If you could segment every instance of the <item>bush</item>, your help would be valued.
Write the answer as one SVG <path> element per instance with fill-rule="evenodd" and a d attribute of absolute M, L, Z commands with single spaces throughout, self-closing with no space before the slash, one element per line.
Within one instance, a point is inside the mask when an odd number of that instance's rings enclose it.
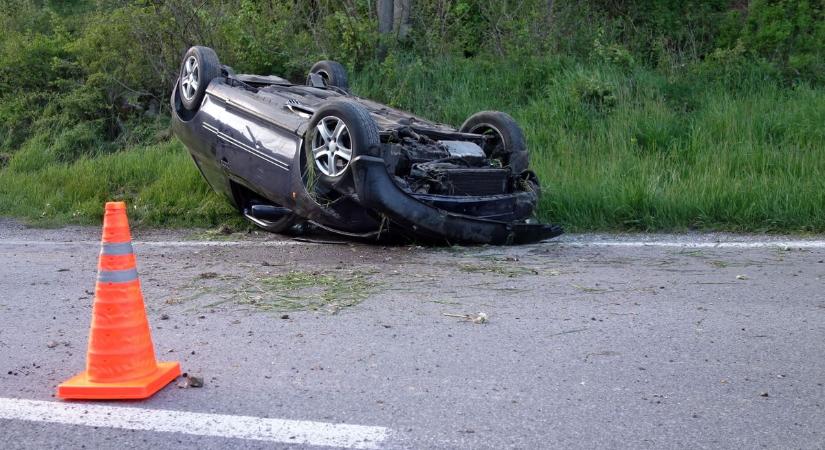
<path fill-rule="evenodd" d="M 577 81 L 572 87 L 573 94 L 590 110 L 601 113 L 605 113 L 610 111 L 616 106 L 617 100 L 614 89 L 610 84 L 598 79 L 592 78 L 577 80 Z"/>
<path fill-rule="evenodd" d="M 791 80 L 810 80 L 818 82 L 825 81 L 825 16 L 825 3 L 821 0 L 754 0 L 750 6 L 749 12 L 742 31 L 742 39 L 746 46 L 757 55 L 773 62 Z"/>

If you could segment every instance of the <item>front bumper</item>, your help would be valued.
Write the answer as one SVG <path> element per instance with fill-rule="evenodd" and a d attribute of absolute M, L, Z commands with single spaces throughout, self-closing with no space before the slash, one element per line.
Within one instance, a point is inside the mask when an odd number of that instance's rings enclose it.
<path fill-rule="evenodd" d="M 452 243 L 507 245 L 532 243 L 555 237 L 563 233 L 562 227 L 556 225 L 536 224 L 514 221 L 510 222 L 474 217 L 447 211 L 421 201 L 399 188 L 388 173 L 383 159 L 366 155 L 357 157 L 350 163 L 355 182 L 355 188 L 361 205 L 387 216 L 392 222 L 419 236 L 434 239 L 445 240 Z"/>

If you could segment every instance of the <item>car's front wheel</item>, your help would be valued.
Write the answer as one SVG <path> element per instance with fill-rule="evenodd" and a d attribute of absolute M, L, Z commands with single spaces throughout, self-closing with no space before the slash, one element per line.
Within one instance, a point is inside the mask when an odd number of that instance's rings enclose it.
<path fill-rule="evenodd" d="M 380 141 L 377 125 L 364 107 L 349 101 L 333 100 L 320 107 L 310 119 L 304 141 L 305 162 L 304 180 L 310 193 L 321 194 L 334 190 L 344 194 L 350 193 L 353 188 L 350 163 L 356 156 L 366 154 L 369 149 L 379 145 Z"/>
<path fill-rule="evenodd" d="M 483 111 L 472 115 L 461 125 L 460 132 L 479 134 L 486 136 L 483 148 L 488 158 L 499 161 L 503 167 L 509 167 L 512 174 L 518 175 L 528 169 L 529 163 L 529 155 L 524 134 L 517 122 L 508 114 L 498 111 Z"/>

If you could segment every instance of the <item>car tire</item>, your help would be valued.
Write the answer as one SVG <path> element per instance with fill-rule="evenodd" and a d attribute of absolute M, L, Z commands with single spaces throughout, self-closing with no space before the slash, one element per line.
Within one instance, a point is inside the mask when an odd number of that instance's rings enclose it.
<path fill-rule="evenodd" d="M 488 158 L 500 161 L 503 167 L 509 167 L 514 175 L 518 175 L 528 169 L 529 163 L 529 156 L 523 131 L 516 121 L 508 114 L 498 111 L 481 111 L 469 117 L 461 126 L 460 132 L 496 136 L 495 138 L 486 142 L 484 146 L 484 151 Z"/>
<path fill-rule="evenodd" d="M 327 86 L 331 86 L 339 88 L 345 91 L 349 89 L 347 72 L 343 65 L 335 61 L 329 60 L 317 61 L 311 68 L 307 80 L 307 85 L 311 85 L 309 75 L 314 74 L 320 75 L 324 80 Z"/>
<path fill-rule="evenodd" d="M 188 111 L 196 111 L 200 106 L 208 86 L 213 79 L 221 76 L 221 66 L 216 53 L 211 48 L 200 46 L 193 46 L 185 53 L 180 69 L 178 83 L 178 92 L 182 104 Z"/>
<path fill-rule="evenodd" d="M 304 141 L 305 162 L 304 179 L 309 192 L 323 195 L 332 190 L 346 195 L 354 190 L 351 173 L 350 163 L 356 156 L 368 154 L 369 150 L 380 145 L 380 139 L 377 126 L 367 110 L 361 105 L 345 100 L 332 100 L 321 106 L 310 119 Z M 343 124 L 344 128 L 339 130 L 339 124 Z"/>

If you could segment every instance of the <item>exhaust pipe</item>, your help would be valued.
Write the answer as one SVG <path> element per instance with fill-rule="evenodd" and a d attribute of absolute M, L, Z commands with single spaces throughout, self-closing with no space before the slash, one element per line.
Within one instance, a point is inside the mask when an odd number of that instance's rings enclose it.
<path fill-rule="evenodd" d="M 265 204 L 255 204 L 249 206 L 245 211 L 245 215 L 250 216 L 256 219 L 273 222 L 282 218 L 292 211 L 287 208 Z"/>

